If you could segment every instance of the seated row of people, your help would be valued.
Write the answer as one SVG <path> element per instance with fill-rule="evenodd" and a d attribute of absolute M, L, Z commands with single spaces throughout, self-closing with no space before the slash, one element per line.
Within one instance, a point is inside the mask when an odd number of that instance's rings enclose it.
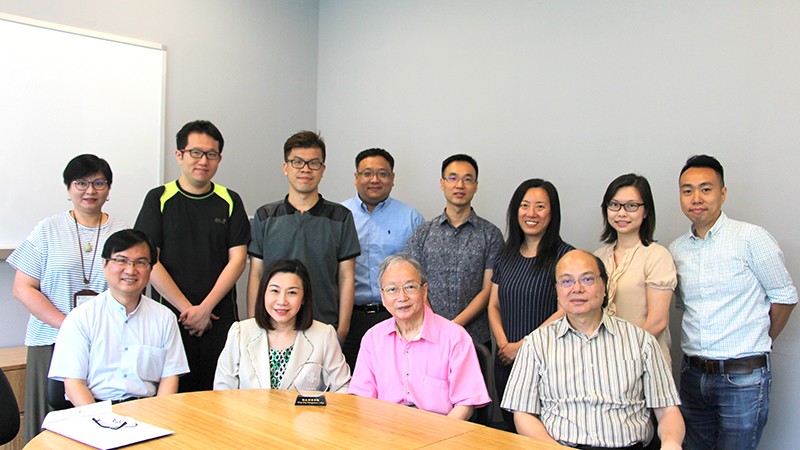
<path fill-rule="evenodd" d="M 294 376 L 305 363 L 320 364 L 329 390 L 379 399 L 464 419 L 491 401 L 479 367 L 472 339 L 462 327 L 432 312 L 427 302 L 427 281 L 419 263 L 403 254 L 388 257 L 380 266 L 379 277 L 383 302 L 392 317 L 370 329 L 365 335 L 352 379 L 333 326 L 312 320 L 313 293 L 307 269 L 298 260 L 282 260 L 270 265 L 260 287 L 255 318 L 233 324 L 217 366 L 214 389 L 291 389 Z M 512 371 L 502 406 L 515 412 L 521 433 L 562 442 L 621 447 L 652 438 L 648 408 L 656 410 L 663 448 L 678 448 L 684 434 L 678 398 L 665 360 L 654 338 L 643 330 L 603 313 L 607 275 L 601 260 L 584 252 L 571 250 L 556 265 L 557 300 L 567 316 L 527 336 Z M 109 237 L 102 252 L 109 290 L 75 309 L 61 325 L 49 377 L 64 381 L 67 395 L 75 406 L 100 400 L 122 401 L 177 392 L 179 375 L 189 372 L 174 315 L 165 307 L 142 295 L 155 257 L 155 248 L 147 236 L 137 230 L 123 230 Z M 605 427 L 609 414 L 618 414 L 609 421 L 619 426 Z"/>

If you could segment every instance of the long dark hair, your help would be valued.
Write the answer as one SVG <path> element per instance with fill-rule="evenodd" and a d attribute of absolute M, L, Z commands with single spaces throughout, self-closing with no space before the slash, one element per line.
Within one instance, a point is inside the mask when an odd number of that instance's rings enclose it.
<path fill-rule="evenodd" d="M 528 190 L 534 188 L 541 188 L 545 190 L 548 196 L 550 204 L 550 221 L 547 228 L 538 245 L 536 259 L 534 263 L 534 270 L 556 262 L 558 247 L 563 242 L 560 236 L 560 229 L 561 217 L 559 196 L 555 187 L 551 182 L 537 178 L 524 181 L 520 184 L 512 195 L 507 211 L 507 238 L 500 257 L 512 257 L 517 254 L 524 239 L 524 234 L 519 224 L 518 215 L 519 208 L 524 197 Z"/>
<path fill-rule="evenodd" d="M 609 224 L 607 206 L 618 190 L 624 187 L 634 187 L 639 193 L 644 204 L 645 214 L 639 229 L 639 236 L 643 246 L 647 246 L 656 241 L 653 239 L 656 223 L 656 218 L 654 200 L 649 183 L 645 177 L 633 173 L 629 173 L 618 177 L 610 183 L 605 193 L 601 206 L 601 211 L 604 223 L 604 229 L 601 235 L 601 241 L 608 244 L 616 242 L 618 238 L 617 231 Z"/>

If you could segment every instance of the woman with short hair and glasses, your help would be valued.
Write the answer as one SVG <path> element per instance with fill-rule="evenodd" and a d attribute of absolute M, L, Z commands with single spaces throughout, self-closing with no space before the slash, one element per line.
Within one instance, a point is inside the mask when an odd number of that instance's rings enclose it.
<path fill-rule="evenodd" d="M 67 314 L 78 304 L 95 296 L 107 289 L 100 252 L 107 238 L 116 231 L 126 228 L 123 222 L 101 211 L 108 197 L 112 181 L 112 170 L 106 161 L 94 155 L 82 154 L 69 161 L 63 173 L 63 182 L 67 191 L 67 200 L 73 204 L 71 210 L 43 219 L 8 258 L 7 262 L 16 270 L 12 293 L 30 312 L 25 341 L 28 348 L 26 372 L 25 421 L 25 441 L 31 440 L 39 432 L 44 417 L 51 409 L 46 400 L 47 375 L 58 330 Z"/>
<path fill-rule="evenodd" d="M 341 350 L 336 331 L 332 326 L 313 320 L 313 300 L 310 276 L 303 263 L 295 259 L 283 259 L 272 263 L 267 269 L 259 285 L 254 318 L 234 323 L 229 330 L 227 340 L 218 360 L 214 382 L 214 390 L 243 389 L 276 389 L 309 388 L 298 376 L 302 373 L 314 374 L 320 371 L 325 385 L 333 392 L 347 392 L 350 379 L 350 369 Z"/>
<path fill-rule="evenodd" d="M 607 284 L 608 296 L 607 314 L 624 319 L 654 335 L 659 343 L 667 362 L 671 363 L 670 353 L 669 310 L 673 292 L 677 284 L 676 267 L 668 250 L 654 241 L 653 237 L 656 224 L 655 207 L 650 185 L 645 177 L 631 173 L 620 176 L 611 182 L 606 191 L 601 206 L 604 228 L 600 239 L 607 244 L 594 252 L 605 264 L 609 279 Z"/>
<path fill-rule="evenodd" d="M 518 350 L 526 336 L 535 329 L 563 315 L 558 308 L 554 276 L 555 265 L 560 257 L 574 248 L 560 238 L 560 202 L 556 188 L 551 182 L 536 178 L 524 181 L 517 188 L 511 198 L 507 211 L 507 238 L 500 255 L 494 265 L 488 309 L 489 323 L 497 344 L 497 357 L 495 363 L 495 382 L 498 396 L 502 397 Z M 513 414 L 505 410 L 501 410 L 507 427 L 514 431 Z"/>

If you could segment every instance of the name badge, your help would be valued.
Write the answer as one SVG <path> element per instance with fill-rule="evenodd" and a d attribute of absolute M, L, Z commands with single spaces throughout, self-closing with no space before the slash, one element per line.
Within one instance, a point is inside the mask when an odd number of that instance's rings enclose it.
<path fill-rule="evenodd" d="M 99 293 L 89 289 L 84 289 L 75 293 L 73 297 L 73 309 L 78 306 L 86 302 L 99 295 Z"/>

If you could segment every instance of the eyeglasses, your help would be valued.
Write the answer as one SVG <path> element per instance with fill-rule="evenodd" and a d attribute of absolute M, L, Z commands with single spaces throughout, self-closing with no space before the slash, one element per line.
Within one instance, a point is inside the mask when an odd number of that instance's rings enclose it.
<path fill-rule="evenodd" d="M 413 282 L 405 284 L 401 287 L 393 286 L 388 286 L 380 289 L 390 298 L 394 298 L 400 295 L 401 289 L 408 296 L 415 295 L 419 292 L 421 287 L 424 284 L 420 283 Z"/>
<path fill-rule="evenodd" d="M 115 263 L 119 268 L 125 268 L 131 264 L 135 269 L 146 270 L 150 268 L 152 264 L 149 260 L 143 258 L 141 259 L 133 260 L 123 257 L 117 257 L 113 258 L 106 258 L 107 261 Z"/>
<path fill-rule="evenodd" d="M 210 161 L 215 160 L 219 160 L 221 156 L 221 153 L 216 151 L 204 151 L 197 149 L 182 149 L 184 150 L 179 150 L 182 154 L 189 153 L 192 158 L 196 159 L 200 159 L 204 156 Z"/>
<path fill-rule="evenodd" d="M 293 168 L 298 170 L 302 169 L 307 165 L 309 169 L 314 171 L 319 170 L 323 167 L 324 163 L 318 159 L 314 159 L 309 161 L 306 161 L 300 158 L 296 158 L 285 161 L 290 164 Z"/>
<path fill-rule="evenodd" d="M 95 190 L 100 191 L 104 190 L 111 184 L 106 180 L 98 179 L 91 181 L 81 179 L 73 181 L 73 184 L 77 190 L 82 191 L 86 191 L 91 184 Z"/>
<path fill-rule="evenodd" d="M 357 172 L 357 175 L 367 180 L 371 180 L 373 177 L 377 176 L 381 180 L 387 180 L 391 177 L 392 173 L 385 171 L 381 171 L 375 172 L 367 170 L 362 172 Z"/>
<path fill-rule="evenodd" d="M 99 426 L 103 428 L 114 430 L 118 430 L 125 427 L 135 427 L 139 424 L 129 418 L 113 417 L 107 418 L 109 417 L 93 417 L 92 420 Z"/>
<path fill-rule="evenodd" d="M 453 175 L 449 175 L 444 178 L 445 182 L 449 184 L 456 184 L 460 180 L 466 185 L 473 185 L 478 181 L 474 177 L 470 176 L 460 177 Z"/>
<path fill-rule="evenodd" d="M 613 200 L 607 203 L 607 209 L 613 211 L 618 211 L 624 207 L 625 211 L 629 212 L 633 212 L 637 211 L 640 207 L 644 205 L 644 203 L 639 203 L 631 202 L 623 204 Z"/>
<path fill-rule="evenodd" d="M 556 283 L 560 288 L 565 289 L 569 289 L 573 287 L 576 283 L 580 283 L 583 286 L 591 286 L 595 283 L 598 278 L 598 275 L 584 275 L 577 280 L 570 278 L 562 279 L 557 281 Z"/>

